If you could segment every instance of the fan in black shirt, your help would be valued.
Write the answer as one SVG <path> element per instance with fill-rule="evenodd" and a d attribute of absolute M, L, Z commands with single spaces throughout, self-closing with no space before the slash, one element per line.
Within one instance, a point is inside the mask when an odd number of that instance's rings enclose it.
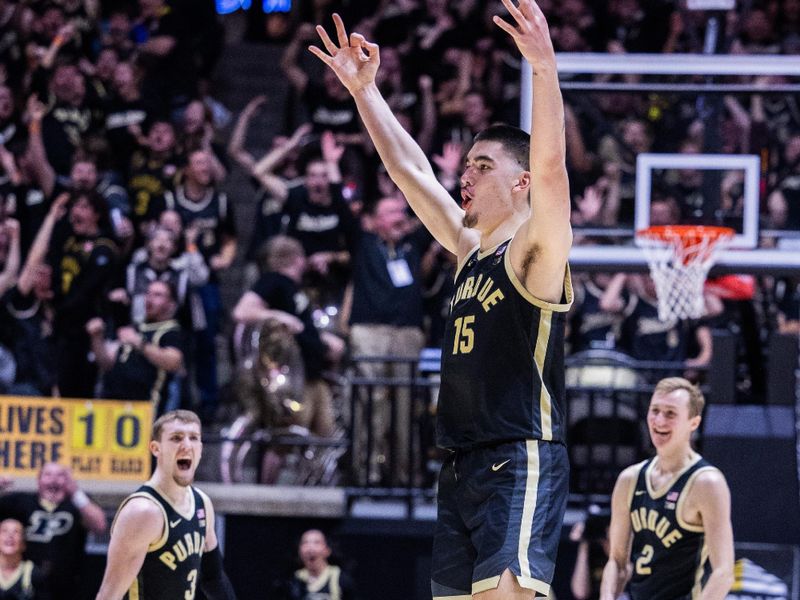
<path fill-rule="evenodd" d="M 0 496 L 0 519 L 15 518 L 24 524 L 27 550 L 25 556 L 43 569 L 48 579 L 55 600 L 74 600 L 79 590 L 82 561 L 85 556 L 84 546 L 88 530 L 101 535 L 106 529 L 106 519 L 102 509 L 96 504 L 80 489 L 67 468 L 54 463 L 48 463 L 43 466 L 39 474 L 37 493 L 15 492 Z"/>
<path fill-rule="evenodd" d="M 307 262 L 302 247 L 297 240 L 284 236 L 275 236 L 267 245 L 267 270 L 251 289 L 244 294 L 233 311 L 233 317 L 238 323 L 255 324 L 271 319 L 282 323 L 294 334 L 303 355 L 306 379 L 306 404 L 310 405 L 310 410 L 297 415 L 302 421 L 301 425 L 310 426 L 313 432 L 319 435 L 329 435 L 334 428 L 331 391 L 321 377 L 324 368 L 343 354 L 344 345 L 341 339 L 328 332 L 319 332 L 313 322 L 310 302 L 299 286 Z"/>

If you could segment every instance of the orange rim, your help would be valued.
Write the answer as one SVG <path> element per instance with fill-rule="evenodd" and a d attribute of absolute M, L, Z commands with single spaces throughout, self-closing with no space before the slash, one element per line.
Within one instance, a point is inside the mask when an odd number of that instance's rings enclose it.
<path fill-rule="evenodd" d="M 731 228 L 718 226 L 688 225 L 663 225 L 659 226 L 653 226 L 637 231 L 636 237 L 651 240 L 659 240 L 665 242 L 673 242 L 680 239 L 682 246 L 687 246 L 695 244 L 700 240 L 705 239 L 710 239 L 712 243 L 717 243 L 718 241 L 731 239 L 735 234 L 735 230 Z"/>

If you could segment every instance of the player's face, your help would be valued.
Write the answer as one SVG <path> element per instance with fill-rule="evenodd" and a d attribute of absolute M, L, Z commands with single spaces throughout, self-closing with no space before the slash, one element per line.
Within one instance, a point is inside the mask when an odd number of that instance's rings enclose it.
<path fill-rule="evenodd" d="M 299 549 L 299 555 L 304 564 L 311 564 L 321 559 L 326 561 L 330 554 L 330 549 L 323 533 L 319 531 L 313 530 L 307 532 L 302 536 Z"/>
<path fill-rule="evenodd" d="M 479 141 L 473 145 L 467 156 L 464 170 L 461 177 L 461 187 L 462 207 L 465 212 L 463 223 L 465 227 L 478 229 L 482 231 L 491 230 L 513 213 L 512 191 L 523 171 L 515 159 L 505 150 L 499 141 Z"/>
<path fill-rule="evenodd" d="M 24 539 L 22 523 L 14 519 L 8 519 L 0 522 L 0 555 L 7 556 L 21 555 L 24 549 Z"/>
<path fill-rule="evenodd" d="M 200 426 L 195 423 L 186 423 L 179 420 L 173 420 L 164 425 L 159 440 L 151 442 L 151 450 L 157 459 L 157 465 L 160 470 L 170 475 L 177 484 L 184 487 L 191 484 L 202 454 L 202 446 Z"/>
<path fill-rule="evenodd" d="M 688 391 L 679 389 L 666 394 L 655 394 L 651 400 L 647 418 L 649 432 L 653 444 L 658 452 L 667 452 L 671 450 L 689 446 L 691 434 L 700 424 L 700 416 L 690 417 L 689 396 Z"/>

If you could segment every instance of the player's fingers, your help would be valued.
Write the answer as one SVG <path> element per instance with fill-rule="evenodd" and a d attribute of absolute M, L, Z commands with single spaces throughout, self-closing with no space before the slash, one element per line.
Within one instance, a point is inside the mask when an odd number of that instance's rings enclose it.
<path fill-rule="evenodd" d="M 367 55 L 365 54 L 364 49 L 365 38 L 361 34 L 355 33 L 350 33 L 350 40 L 349 44 L 351 48 L 356 48 L 360 50 L 359 54 L 362 59 L 367 59 Z"/>
<path fill-rule="evenodd" d="M 533 13 L 538 19 L 540 19 L 546 23 L 546 18 L 543 12 L 535 0 L 529 0 L 532 7 Z"/>
<path fill-rule="evenodd" d="M 317 25 L 316 30 L 323 44 L 330 54 L 332 56 L 336 54 L 337 48 L 328 35 L 325 29 L 321 25 Z"/>
<path fill-rule="evenodd" d="M 502 0 L 503 4 L 517 23 L 521 25 L 525 20 L 525 18 L 518 8 L 514 4 L 513 0 Z"/>
<path fill-rule="evenodd" d="M 343 21 L 338 13 L 333 13 L 333 18 L 335 26 L 340 47 L 344 48 L 348 46 L 348 38 L 345 27 Z"/>
<path fill-rule="evenodd" d="M 513 37 L 517 37 L 518 33 L 517 29 L 498 16 L 496 14 L 493 18 L 493 22 L 499 27 L 507 33 Z"/>
<path fill-rule="evenodd" d="M 536 3 L 531 0 L 519 0 L 519 9 L 526 19 L 528 21 L 532 23 L 538 20 L 539 15 L 544 16 L 542 15 L 540 9 L 538 15 L 534 7 Z"/>
<path fill-rule="evenodd" d="M 366 52 L 368 56 L 371 60 L 379 58 L 379 48 L 378 44 L 370 42 L 364 39 L 362 45 L 362 47 Z"/>
<path fill-rule="evenodd" d="M 316 56 L 326 64 L 330 66 L 332 63 L 332 57 L 324 52 L 316 46 L 311 45 L 307 47 L 309 51 Z"/>

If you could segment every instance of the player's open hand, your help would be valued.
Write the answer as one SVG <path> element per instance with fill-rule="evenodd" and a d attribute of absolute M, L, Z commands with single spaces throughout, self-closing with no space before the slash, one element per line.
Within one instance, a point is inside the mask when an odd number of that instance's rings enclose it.
<path fill-rule="evenodd" d="M 331 40 L 324 28 L 320 24 L 315 27 L 327 52 L 315 46 L 308 46 L 310 51 L 332 69 L 346 88 L 354 94 L 364 87 L 374 82 L 376 73 L 380 62 L 378 45 L 367 41 L 361 34 L 351 33 L 348 38 L 342 19 L 338 14 L 334 13 L 333 18 L 337 33 L 338 46 Z"/>
<path fill-rule="evenodd" d="M 533 67 L 535 72 L 538 67 L 555 67 L 555 54 L 545 16 L 534 0 L 518 0 L 518 7 L 513 0 L 501 0 L 508 10 L 516 25 L 512 25 L 496 15 L 493 18 L 494 23 L 512 37 L 521 53 Z"/>

